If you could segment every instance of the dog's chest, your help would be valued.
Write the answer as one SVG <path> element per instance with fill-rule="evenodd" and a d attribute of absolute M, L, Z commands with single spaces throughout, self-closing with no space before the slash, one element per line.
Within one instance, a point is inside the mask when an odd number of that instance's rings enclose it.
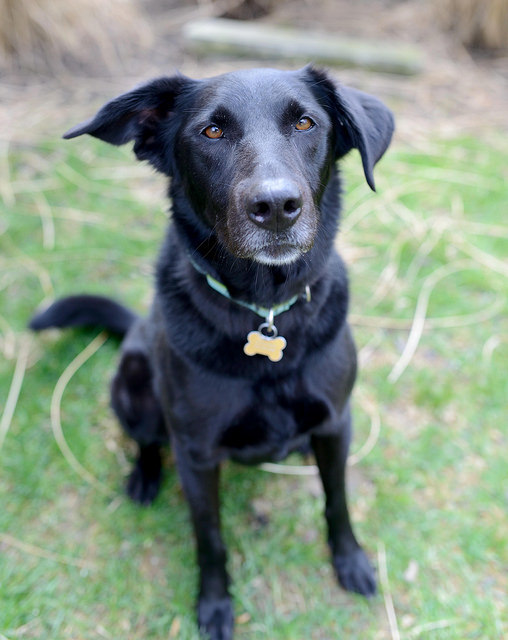
<path fill-rule="evenodd" d="M 250 463 L 265 460 L 281 460 L 293 450 L 306 441 L 309 433 L 328 419 L 330 414 L 327 404 L 322 400 L 309 396 L 298 398 L 289 398 L 265 397 L 257 396 L 257 401 L 248 407 L 221 430 L 217 444 L 220 449 L 226 449 L 230 457 L 242 462 Z"/>
<path fill-rule="evenodd" d="M 312 389 L 298 376 L 283 381 L 275 379 L 256 381 L 215 376 L 211 379 L 201 372 L 198 379 L 194 377 L 167 371 L 166 383 L 177 380 L 181 383 L 175 387 L 172 383 L 172 396 L 168 413 L 168 423 L 173 434 L 185 447 L 197 465 L 208 465 L 229 457 L 248 464 L 269 460 L 281 459 L 307 441 L 310 433 L 335 417 L 335 409 L 332 402 L 324 395 Z"/>

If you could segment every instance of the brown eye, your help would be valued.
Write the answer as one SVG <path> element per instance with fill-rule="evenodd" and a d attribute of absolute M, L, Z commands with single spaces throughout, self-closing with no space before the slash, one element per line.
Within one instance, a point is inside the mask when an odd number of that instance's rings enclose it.
<path fill-rule="evenodd" d="M 300 131 L 306 131 L 310 129 L 314 126 L 314 123 L 311 118 L 307 117 L 303 117 L 297 122 L 296 127 L 296 129 Z"/>
<path fill-rule="evenodd" d="M 215 125 L 210 125 L 203 131 L 204 135 L 211 139 L 217 139 L 223 137 L 223 130 L 219 127 Z"/>

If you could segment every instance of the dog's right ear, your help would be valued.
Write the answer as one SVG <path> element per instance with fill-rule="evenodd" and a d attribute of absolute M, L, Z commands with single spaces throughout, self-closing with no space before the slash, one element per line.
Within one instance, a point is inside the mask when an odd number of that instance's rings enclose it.
<path fill-rule="evenodd" d="M 63 135 L 65 139 L 73 138 L 84 134 L 88 134 L 114 145 L 122 145 L 134 139 L 134 151 L 138 159 L 149 161 L 158 171 L 171 175 L 171 159 L 168 155 L 168 127 L 174 114 L 175 101 L 184 92 L 189 90 L 196 82 L 183 76 L 177 75 L 170 77 L 160 77 L 117 97 L 104 105 L 94 117 L 72 128 Z"/>

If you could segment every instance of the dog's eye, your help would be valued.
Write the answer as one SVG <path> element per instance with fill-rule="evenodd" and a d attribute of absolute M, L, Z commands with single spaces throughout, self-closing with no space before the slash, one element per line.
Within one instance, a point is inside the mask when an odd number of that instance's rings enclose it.
<path fill-rule="evenodd" d="M 306 131 L 312 128 L 315 124 L 311 118 L 306 116 L 304 116 L 298 121 L 296 125 L 296 129 L 300 131 Z"/>
<path fill-rule="evenodd" d="M 219 127 L 215 125 L 211 125 L 204 129 L 202 133 L 207 137 L 211 139 L 217 139 L 223 137 L 223 130 Z"/>

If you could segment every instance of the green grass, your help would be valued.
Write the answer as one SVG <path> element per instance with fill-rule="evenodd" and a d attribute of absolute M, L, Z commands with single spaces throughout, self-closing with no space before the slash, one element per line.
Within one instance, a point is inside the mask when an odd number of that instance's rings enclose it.
<path fill-rule="evenodd" d="M 507 268 L 506 136 L 478 140 L 471 138 L 429 143 L 424 149 L 394 148 L 377 169 L 378 194 L 370 194 L 361 176 L 358 156 L 348 158 L 344 168 L 347 185 L 343 229 L 338 242 L 349 264 L 352 287 L 352 322 L 363 362 L 355 407 L 356 434 L 352 452 L 359 452 L 378 416 L 381 427 L 371 449 L 351 470 L 351 506 L 358 533 L 376 563 L 386 559 L 388 582 L 383 579 L 381 594 L 370 602 L 341 592 L 334 582 L 324 541 L 323 503 L 313 479 L 273 476 L 259 470 L 226 465 L 224 476 L 223 522 L 233 577 L 238 639 L 287 640 L 349 638 L 375 640 L 395 637 L 388 623 L 385 597 L 391 597 L 401 638 L 491 639 L 508 637 L 507 583 L 508 561 L 506 448 Z M 166 222 L 163 180 L 133 161 L 128 150 L 117 150 L 87 139 L 75 143 L 54 142 L 32 147 L 13 145 L 8 162 L 0 167 L 3 180 L 0 225 L 0 441 L 0 638 L 49 638 L 57 640 L 197 638 L 193 609 L 196 573 L 188 514 L 169 453 L 163 492 L 152 507 L 143 509 L 128 502 L 121 491 L 134 449 L 120 434 L 109 409 L 107 384 L 114 370 L 118 344 L 111 338 L 77 370 L 65 389 L 59 412 L 65 440 L 82 467 L 76 470 L 57 444 L 50 414 L 51 399 L 63 370 L 98 334 L 92 331 L 51 332 L 33 338 L 24 329 L 33 309 L 44 300 L 78 291 L 113 294 L 141 311 L 150 301 L 152 265 Z M 413 349 L 405 349 L 416 311 L 426 319 L 422 334 L 412 329 Z M 268 524 L 261 525 L 255 513 L 268 515 Z"/>

